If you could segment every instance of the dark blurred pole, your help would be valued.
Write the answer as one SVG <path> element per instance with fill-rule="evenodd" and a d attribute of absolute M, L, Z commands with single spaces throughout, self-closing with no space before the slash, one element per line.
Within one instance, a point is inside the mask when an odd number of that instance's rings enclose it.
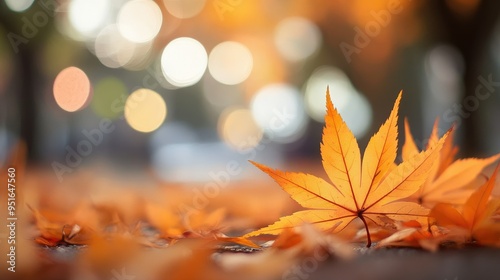
<path fill-rule="evenodd" d="M 34 85 L 36 81 L 35 78 L 34 56 L 32 48 L 26 47 L 21 49 L 19 54 L 21 78 L 20 89 L 20 96 L 19 105 L 21 109 L 20 120 L 21 127 L 20 130 L 20 138 L 26 140 L 27 150 L 27 156 L 29 162 L 37 161 L 39 158 L 39 151 L 36 150 L 39 146 L 36 142 L 36 133 L 38 126 L 37 120 L 38 112 L 36 104 L 37 100 L 35 93 Z"/>
<path fill-rule="evenodd" d="M 38 99 L 35 95 L 35 90 L 34 86 L 36 82 L 35 78 L 36 76 L 35 72 L 36 70 L 34 58 L 35 43 L 28 43 L 18 45 L 19 52 L 14 56 L 15 65 L 18 65 L 19 69 L 11 69 L 14 73 L 12 82 L 19 83 L 14 86 L 20 90 L 17 93 L 16 103 L 19 107 L 19 125 L 20 123 L 19 137 L 26 142 L 27 149 L 27 158 L 29 162 L 37 161 L 39 153 L 37 150 L 36 140 L 37 120 L 38 113 L 36 103 Z M 13 15 L 1 0 L 0 7 L 0 23 L 7 33 L 12 32 L 16 34 L 22 34 L 22 24 L 17 24 L 13 21 L 20 16 Z M 1 38 L 7 41 L 10 46 L 9 38 Z"/>
<path fill-rule="evenodd" d="M 480 76 L 487 77 L 490 73 L 484 71 L 485 62 L 488 48 L 488 43 L 491 38 L 500 14 L 500 1 L 496 0 L 482 0 L 474 13 L 468 18 L 462 17 L 454 13 L 450 9 L 445 0 L 431 0 L 427 1 L 437 13 L 437 21 L 443 30 L 442 34 L 437 34 L 442 38 L 438 38 L 456 47 L 461 53 L 464 59 L 466 68 L 464 77 L 465 93 L 465 97 L 470 96 L 474 96 L 475 90 L 479 83 L 478 78 Z M 479 138 L 477 126 L 480 122 L 480 118 L 479 114 L 471 113 L 470 117 L 463 119 L 463 130 L 465 136 L 463 150 L 465 156 L 478 155 L 481 150 L 479 146 Z M 492 78 L 495 81 L 499 79 Z"/>

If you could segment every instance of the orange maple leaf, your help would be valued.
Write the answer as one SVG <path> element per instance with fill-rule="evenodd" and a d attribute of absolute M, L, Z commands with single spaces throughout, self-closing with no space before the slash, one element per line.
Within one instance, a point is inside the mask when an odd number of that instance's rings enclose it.
<path fill-rule="evenodd" d="M 456 208 L 449 204 L 441 203 L 436 204 L 429 214 L 436 219 L 436 223 L 440 226 L 447 227 L 450 231 L 449 238 L 455 241 L 465 239 L 464 242 L 476 242 L 480 244 L 491 245 L 500 245 L 500 223 L 494 220 L 493 218 L 500 208 L 500 199 L 490 199 L 491 193 L 495 185 L 497 174 L 500 169 L 499 164 L 490 179 L 481 187 L 471 194 L 463 206 L 460 213 Z"/>
<path fill-rule="evenodd" d="M 421 204 L 426 207 L 432 208 L 436 203 L 445 202 L 455 204 L 462 204 L 473 191 L 473 189 L 465 187 L 475 180 L 484 168 L 500 158 L 500 154 L 495 155 L 485 159 L 473 158 L 453 160 L 459 148 L 453 145 L 454 131 L 452 131 L 445 141 L 438 159 L 433 167 L 430 171 L 430 175 L 419 191 L 414 194 L 410 199 Z M 405 143 L 402 150 L 402 157 L 403 161 L 408 159 L 419 152 L 409 128 L 407 120 L 405 120 Z M 438 140 L 438 122 L 436 119 L 428 144 L 427 148 Z"/>
<path fill-rule="evenodd" d="M 425 222 L 429 211 L 416 203 L 398 201 L 415 193 L 427 178 L 429 171 L 436 160 L 447 134 L 428 150 L 420 153 L 396 166 L 394 162 L 397 153 L 398 111 L 402 93 L 400 92 L 388 119 L 370 140 L 367 146 L 362 160 L 356 139 L 333 105 L 330 99 L 329 89 L 327 89 L 327 111 L 321 149 L 323 167 L 333 184 L 309 174 L 286 172 L 272 169 L 257 163 L 252 163 L 269 175 L 300 204 L 307 209 L 282 218 L 274 224 L 247 234 L 246 237 L 264 234 L 279 234 L 282 230 L 308 222 L 316 225 L 319 229 L 339 232 L 357 218 L 363 222 L 367 235 L 367 247 L 372 246 L 367 220 L 377 223 L 381 217 L 388 217 L 394 220 L 420 220 Z"/>

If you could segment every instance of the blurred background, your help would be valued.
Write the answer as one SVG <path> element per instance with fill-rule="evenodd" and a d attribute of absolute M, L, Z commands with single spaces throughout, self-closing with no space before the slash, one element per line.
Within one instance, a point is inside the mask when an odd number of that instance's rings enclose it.
<path fill-rule="evenodd" d="M 319 148 L 325 110 L 325 90 L 329 84 L 333 101 L 364 149 L 368 140 L 388 116 L 399 90 L 405 91 L 399 115 L 408 118 L 414 137 L 422 148 L 437 117 L 441 134 L 455 122 L 462 156 L 486 156 L 500 151 L 500 2 L 495 0 L 295 0 L 0 0 L 0 163 L 5 162 L 9 149 L 20 139 L 27 141 L 29 164 L 51 168 L 60 180 L 80 167 L 102 163 L 121 170 L 149 170 L 165 181 L 207 181 L 216 178 L 220 169 L 236 177 L 250 176 L 248 159 L 283 168 L 291 162 L 320 164 Z M 404 140 L 402 120 L 400 126 L 400 141 Z"/>

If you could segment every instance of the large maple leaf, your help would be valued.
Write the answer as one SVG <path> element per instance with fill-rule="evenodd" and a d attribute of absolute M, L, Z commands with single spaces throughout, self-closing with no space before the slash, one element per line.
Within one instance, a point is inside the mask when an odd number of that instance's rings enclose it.
<path fill-rule="evenodd" d="M 444 142 L 443 147 L 436 163 L 430 171 L 430 175 L 421 188 L 410 199 L 421 204 L 426 207 L 432 208 L 436 203 L 445 202 L 458 205 L 464 203 L 467 198 L 475 189 L 465 187 L 475 180 L 485 167 L 491 164 L 500 158 L 500 154 L 495 155 L 485 159 L 475 158 L 468 158 L 455 160 L 455 155 L 459 149 L 453 145 L 454 132 L 453 130 Z M 412 135 L 407 121 L 405 119 L 405 143 L 402 150 L 402 159 L 405 160 L 410 158 L 419 151 Z M 428 147 L 437 141 L 438 137 L 438 121 L 436 120 L 428 142 Z"/>
<path fill-rule="evenodd" d="M 429 172 L 437 158 L 447 134 L 429 149 L 416 155 L 396 166 L 394 162 L 397 153 L 398 119 L 398 110 L 401 97 L 401 92 L 397 98 L 389 118 L 369 141 L 362 161 L 358 144 L 354 136 L 332 103 L 327 88 L 327 111 L 321 149 L 323 167 L 332 183 L 309 174 L 286 172 L 275 170 L 257 163 L 252 163 L 269 175 L 300 204 L 307 209 L 282 218 L 274 224 L 247 234 L 246 237 L 264 234 L 279 234 L 283 229 L 291 228 L 306 222 L 316 225 L 320 229 L 338 233 L 358 217 L 363 223 L 367 233 L 367 248 L 371 245 L 368 220 L 379 224 L 388 217 L 394 220 L 427 220 L 428 210 L 415 203 L 398 201 L 415 193 L 427 178 Z"/>

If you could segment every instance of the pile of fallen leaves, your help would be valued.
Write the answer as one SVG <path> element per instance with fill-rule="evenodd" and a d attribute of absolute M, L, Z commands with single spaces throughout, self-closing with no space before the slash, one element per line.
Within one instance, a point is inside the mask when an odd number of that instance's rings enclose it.
<path fill-rule="evenodd" d="M 62 185 L 44 171 L 22 171 L 22 154 L 12 158 L 9 166 L 17 166 L 22 180 L 22 202 L 26 207 L 18 212 L 23 225 L 18 231 L 18 273 L 19 279 L 101 279 L 119 279 L 125 275 L 133 275 L 140 279 L 287 279 L 291 267 L 306 259 L 316 264 L 328 258 L 348 259 L 366 251 L 365 247 L 414 247 L 434 251 L 444 248 L 459 248 L 470 245 L 500 247 L 500 198 L 493 196 L 499 166 L 492 173 L 485 170 L 500 158 L 500 154 L 484 159 L 455 159 L 458 149 L 453 143 L 454 128 L 439 137 L 437 120 L 424 151 L 418 149 L 405 120 L 405 142 L 401 153 L 402 163 L 396 164 L 398 141 L 398 110 L 401 97 L 400 93 L 387 120 L 370 140 L 362 158 L 356 139 L 333 105 L 327 90 L 327 113 L 321 146 L 322 164 L 330 181 L 309 174 L 279 171 L 257 163 L 252 163 L 273 178 L 301 207 L 289 204 L 289 198 L 273 184 L 266 182 L 237 182 L 238 186 L 225 188 L 220 194 L 202 203 L 193 199 L 193 190 L 200 186 L 163 185 L 154 180 L 109 180 L 98 177 L 95 170 L 76 174 Z M 297 212 L 280 218 L 284 212 Z M 260 229 L 255 229 L 278 220 Z"/>

